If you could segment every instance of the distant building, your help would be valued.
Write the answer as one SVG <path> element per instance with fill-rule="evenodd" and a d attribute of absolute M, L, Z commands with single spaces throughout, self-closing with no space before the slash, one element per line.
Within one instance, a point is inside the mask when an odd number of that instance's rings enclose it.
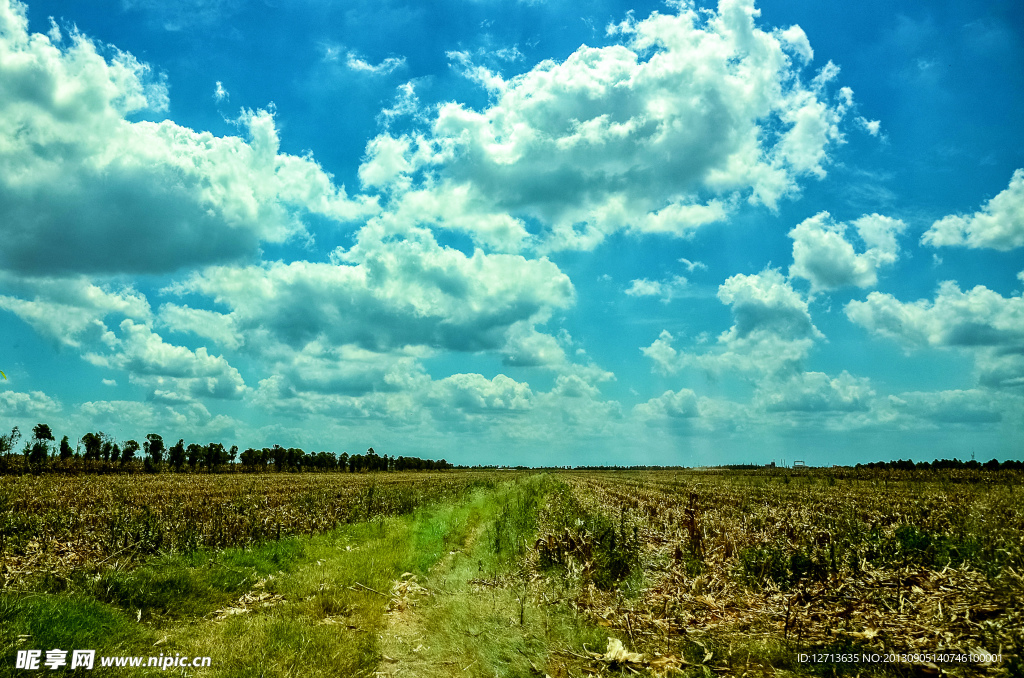
<path fill-rule="evenodd" d="M 806 466 L 805 462 L 801 460 L 798 460 L 793 462 L 793 468 L 806 468 Z"/>

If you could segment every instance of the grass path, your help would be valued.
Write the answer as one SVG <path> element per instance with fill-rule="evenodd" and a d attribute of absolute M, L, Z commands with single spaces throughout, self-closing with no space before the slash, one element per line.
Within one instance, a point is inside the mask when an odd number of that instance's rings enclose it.
<path fill-rule="evenodd" d="M 431 507 L 409 515 L 344 526 L 326 534 L 283 540 L 250 549 L 163 556 L 131 572 L 109 571 L 57 593 L 0 593 L 0 650 L 7 659 L 0 666 L 0 675 L 17 675 L 13 660 L 16 649 L 95 649 L 97 656 L 211 656 L 211 668 L 171 670 L 176 675 L 228 677 L 449 676 L 542 675 L 554 646 L 578 646 L 579 630 L 538 605 L 536 585 L 518 565 L 535 528 L 537 510 L 544 497 L 544 479 L 535 477 L 476 491 L 462 502 Z M 168 672 L 144 667 L 95 670 L 97 675 L 168 676 Z"/>
<path fill-rule="evenodd" d="M 471 524 L 459 549 L 453 549 L 417 582 L 423 590 L 414 590 L 407 605 L 398 605 L 389 614 L 389 623 L 381 637 L 382 662 L 377 674 L 382 678 L 428 678 L 569 675 L 567 658 L 585 651 L 583 645 L 602 646 L 608 634 L 589 625 L 567 607 L 551 603 L 551 582 L 537 576 L 525 561 L 526 545 L 535 539 L 537 512 L 551 488 L 540 478 L 492 496 L 473 509 Z"/>

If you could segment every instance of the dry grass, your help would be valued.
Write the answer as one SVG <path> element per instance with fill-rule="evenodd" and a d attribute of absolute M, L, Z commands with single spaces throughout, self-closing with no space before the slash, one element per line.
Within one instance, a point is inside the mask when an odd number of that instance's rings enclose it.
<path fill-rule="evenodd" d="M 459 501 L 472 486 L 494 482 L 488 473 L 405 472 L 382 474 L 348 474 L 340 473 L 219 475 L 183 474 L 115 476 L 25 476 L 0 478 L 0 589 L 23 586 L 27 579 L 50 578 L 52 588 L 78 572 L 107 568 L 127 569 L 158 553 L 189 553 L 202 548 L 244 547 L 296 535 L 310 535 L 377 516 L 399 515 L 430 502 Z"/>
<path fill-rule="evenodd" d="M 1020 631 L 1024 624 L 1024 497 L 1016 476 L 1008 483 L 952 483 L 935 475 L 930 479 L 837 478 L 829 474 L 794 476 L 780 470 L 773 475 L 699 472 L 572 473 L 560 475 L 583 512 L 604 514 L 627 537 L 634 533 L 643 548 L 639 568 L 612 590 L 597 585 L 585 550 L 576 545 L 591 538 L 550 520 L 538 547 L 544 552 L 552 541 L 567 557 L 566 573 L 579 577 L 577 607 L 593 621 L 610 629 L 636 650 L 701 663 L 705 655 L 716 670 L 797 669 L 795 653 L 813 649 L 914 652 L 1004 652 L 1002 667 L 947 666 L 943 669 L 967 675 L 995 668 L 1011 672 L 1021 647 Z"/>

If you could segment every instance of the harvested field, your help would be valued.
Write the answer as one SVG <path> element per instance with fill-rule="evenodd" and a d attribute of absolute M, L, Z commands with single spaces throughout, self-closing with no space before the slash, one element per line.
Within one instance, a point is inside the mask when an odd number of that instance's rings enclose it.
<path fill-rule="evenodd" d="M 84 568 L 116 563 L 123 568 L 159 552 L 186 553 L 202 548 L 242 547 L 293 535 L 314 534 L 344 524 L 408 512 L 427 502 L 459 501 L 468 489 L 488 480 L 489 473 L 407 472 L 382 474 L 309 473 L 303 474 L 144 474 L 109 476 L 63 476 L 55 475 L 0 477 L 0 586 L 16 585 L 27 577 L 49 576 L 60 579 Z"/>
<path fill-rule="evenodd" d="M 183 474 L 4 478 L 0 484 L 4 586 L 0 593 L 0 617 L 12 629 L 0 638 L 8 648 L 71 644 L 71 630 L 50 630 L 61 615 L 38 607 L 63 605 L 123 629 L 113 636 L 95 636 L 111 652 L 143 654 L 148 642 L 189 654 L 220 657 L 223 675 L 260 663 L 273 676 L 312 666 L 306 639 L 311 637 L 366 675 L 544 675 L 561 678 L 601 675 L 739 675 L 1024 676 L 1024 497 L 1017 472 L 939 473 L 777 469 L 746 472 L 670 471 L 561 471 L 542 475 L 468 471 L 360 474 Z M 388 610 L 408 603 L 415 587 L 417 604 L 402 610 L 402 625 Z M 243 651 L 230 645 L 244 627 L 252 642 Z M 100 633 L 84 621 L 80 633 Z"/>
<path fill-rule="evenodd" d="M 793 669 L 793 657 L 800 652 L 993 654 L 1021 652 L 1024 621 L 1024 499 L 1018 478 L 947 478 L 907 475 L 837 478 L 833 473 L 778 471 L 752 474 L 689 472 L 602 472 L 561 474 L 570 493 L 549 510 L 546 532 L 537 542 L 540 563 L 555 564 L 579 580 L 577 608 L 648 656 L 711 655 L 711 665 L 735 669 L 738 664 Z M 609 586 L 598 577 L 602 550 L 621 550 L 626 561 L 636 549 L 633 568 Z M 605 515 L 614 546 L 579 520 L 565 520 L 568 515 Z M 952 663 L 941 668 L 964 676 L 990 668 L 984 662 Z M 909 662 L 927 673 L 940 670 L 933 661 Z"/>

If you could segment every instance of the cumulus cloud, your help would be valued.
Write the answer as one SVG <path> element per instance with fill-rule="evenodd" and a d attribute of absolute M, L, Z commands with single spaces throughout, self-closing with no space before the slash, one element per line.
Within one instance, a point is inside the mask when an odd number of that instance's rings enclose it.
<path fill-rule="evenodd" d="M 634 413 L 640 420 L 649 421 L 655 421 L 665 419 L 693 419 L 699 415 L 698 399 L 695 393 L 689 389 L 681 389 L 677 391 L 666 390 L 662 395 L 639 404 L 634 407 Z"/>
<path fill-rule="evenodd" d="M 687 278 L 680 276 L 674 276 L 671 280 L 659 281 L 654 281 L 646 279 L 640 279 L 632 280 L 630 287 L 625 290 L 626 295 L 638 297 L 656 296 L 660 298 L 661 303 L 668 303 L 682 295 L 686 290 L 688 283 Z"/>
<path fill-rule="evenodd" d="M 810 350 L 824 336 L 811 321 L 807 302 L 778 270 L 767 269 L 756 275 L 735 275 L 719 287 L 719 299 L 732 308 L 733 323 L 713 344 L 704 348 L 677 349 L 678 338 L 664 330 L 651 345 L 640 350 L 653 361 L 655 370 L 667 375 L 689 367 L 696 367 L 710 374 L 731 373 L 742 375 L 755 385 L 753 397 L 748 404 L 726 400 L 697 399 L 689 389 L 666 393 L 634 408 L 634 413 L 641 421 L 682 429 L 678 420 L 699 416 L 698 428 L 734 428 L 751 424 L 776 426 L 781 423 L 776 415 L 791 414 L 790 426 L 812 418 L 818 421 L 841 418 L 853 413 L 868 413 L 877 397 L 868 379 L 854 376 L 845 371 L 836 376 L 814 371 L 806 371 L 803 365 Z"/>
<path fill-rule="evenodd" d="M 560 367 L 565 365 L 567 360 L 564 349 L 556 338 L 550 335 L 540 332 L 528 321 L 521 321 L 512 326 L 508 331 L 506 345 L 500 350 L 503 354 L 503 363 L 507 365 Z"/>
<path fill-rule="evenodd" d="M 492 103 L 479 111 L 457 102 L 440 105 L 429 128 L 405 139 L 371 142 L 365 163 L 374 165 L 381 149 L 402 148 L 405 165 L 390 159 L 391 172 L 363 171 L 372 181 L 408 185 L 447 196 L 460 195 L 467 219 L 453 226 L 449 213 L 437 225 L 465 229 L 487 247 L 519 249 L 527 232 L 511 228 L 501 234 L 472 227 L 472 220 L 536 220 L 542 229 L 528 238 L 542 249 L 592 248 L 611 232 L 624 229 L 687 236 L 703 224 L 723 219 L 738 198 L 773 207 L 782 199 L 797 192 L 802 177 L 823 177 L 833 148 L 842 142 L 841 122 L 852 104 L 852 93 L 844 87 L 833 96 L 828 91 L 839 69 L 829 63 L 807 82 L 802 74 L 813 53 L 799 26 L 775 32 L 757 27 L 758 12 L 749 0 L 722 0 L 717 12 L 703 12 L 681 3 L 672 5 L 676 13 L 654 13 L 642 21 L 627 19 L 610 30 L 620 43 L 598 48 L 582 46 L 563 61 L 548 60 L 511 79 L 473 62 L 467 53 L 450 54 L 465 74 L 489 91 Z"/>
<path fill-rule="evenodd" d="M 175 332 L 191 333 L 210 340 L 221 346 L 234 351 L 244 344 L 244 335 L 238 331 L 231 316 L 213 311 L 172 304 L 163 304 L 159 310 L 159 320 L 165 327 Z"/>
<path fill-rule="evenodd" d="M 40 391 L 34 391 L 26 393 L 9 390 L 0 390 L 0 416 L 12 418 L 34 417 L 55 414 L 62 409 L 61 403 Z"/>
<path fill-rule="evenodd" d="M 798 370 L 800 364 L 816 340 L 825 338 L 812 322 L 806 301 L 777 270 L 768 269 L 753 275 L 738 274 L 727 279 L 719 288 L 718 298 L 732 308 L 733 326 L 719 336 L 715 345 L 700 353 L 676 350 L 672 345 L 675 338 L 667 331 L 663 331 L 655 342 L 640 350 L 653 361 L 660 372 L 671 373 L 690 365 L 714 372 L 733 370 L 762 376 Z"/>
<path fill-rule="evenodd" d="M 931 347 L 960 349 L 973 354 L 980 384 L 993 387 L 1024 387 L 1024 298 L 1017 296 L 1005 297 L 981 285 L 962 292 L 954 281 L 945 281 L 940 285 L 933 301 L 923 299 L 913 302 L 902 302 L 889 294 L 873 292 L 863 301 L 850 301 L 844 310 L 850 320 L 876 334 L 896 340 L 909 349 Z"/>
<path fill-rule="evenodd" d="M 24 6 L 4 0 L 0 1 L 0 116 L 5 122 L 0 131 L 0 264 L 9 269 L 34 274 L 85 272 L 167 272 L 185 266 L 235 259 L 256 254 L 259 244 L 307 236 L 304 217 L 311 213 L 345 221 L 367 215 L 376 208 L 372 200 L 352 200 L 313 159 L 279 153 L 279 137 L 270 111 L 244 112 L 238 122 L 249 138 L 220 137 L 187 129 L 172 122 L 128 121 L 128 115 L 167 110 L 167 89 L 162 80 L 129 54 L 96 43 L 80 33 L 73 33 L 67 42 L 55 42 L 54 37 L 29 32 Z"/>
<path fill-rule="evenodd" d="M 535 404 L 535 397 L 528 384 L 518 382 L 504 375 L 500 374 L 489 380 L 480 374 L 456 374 L 431 384 L 429 401 L 441 407 L 445 411 L 438 416 L 447 417 L 457 414 L 461 416 L 485 413 L 489 414 L 518 412 L 532 409 Z"/>
<path fill-rule="evenodd" d="M 242 429 L 240 423 L 225 415 L 212 415 L 202 403 L 194 401 L 182 403 L 172 402 L 106 401 L 86 401 L 78 406 L 75 418 L 81 430 L 94 430 L 101 428 L 116 436 L 123 435 L 137 438 L 141 432 L 168 432 L 178 436 L 209 437 L 233 434 Z"/>
<path fill-rule="evenodd" d="M 509 339 L 509 331 L 520 322 L 545 323 L 553 309 L 567 307 L 574 301 L 575 291 L 569 279 L 548 259 L 529 260 L 517 255 L 488 255 L 478 250 L 471 257 L 457 250 L 439 246 L 429 232 L 421 230 L 402 240 L 374 239 L 363 232 L 357 245 L 346 251 L 336 250 L 332 263 L 295 262 L 243 267 L 212 267 L 168 288 L 172 292 L 202 294 L 229 308 L 234 326 L 251 340 L 268 340 L 298 347 L 321 337 L 334 345 L 352 344 L 380 353 L 415 346 L 458 351 L 500 350 Z"/>
<path fill-rule="evenodd" d="M 15 314 L 41 334 L 65 346 L 77 348 L 101 341 L 108 332 L 102 318 L 112 315 L 148 322 L 152 315 L 148 300 L 131 286 L 117 287 L 96 285 L 84 277 L 65 279 L 48 279 L 44 278 L 22 279 L 0 272 L 0 284 L 12 295 L 0 295 L 0 307 Z"/>
<path fill-rule="evenodd" d="M 1018 169 L 1014 173 L 1007 188 L 985 203 L 980 210 L 971 215 L 950 215 L 936 221 L 922 237 L 921 243 L 932 246 L 964 246 L 970 248 L 988 248 L 1005 251 L 1024 246 L 1024 169 Z"/>
<path fill-rule="evenodd" d="M 690 389 L 682 388 L 676 391 L 668 390 L 661 395 L 638 404 L 632 409 L 632 419 L 648 427 L 664 429 L 680 435 L 696 433 L 735 431 L 745 428 L 754 421 L 752 409 L 748 404 L 721 398 L 700 397 Z"/>
<path fill-rule="evenodd" d="M 847 286 L 868 287 L 876 285 L 879 267 L 894 265 L 898 258 L 899 248 L 897 237 L 907 226 L 900 220 L 876 214 L 866 215 L 852 222 L 864 247 L 863 253 L 856 253 L 853 246 L 846 238 L 847 224 L 834 221 L 828 212 L 821 212 L 797 225 L 788 234 L 793 241 L 793 264 L 789 270 L 790 276 L 809 280 L 814 291 L 835 289 Z"/>
<path fill-rule="evenodd" d="M 972 425 L 996 423 L 1003 419 L 1003 411 L 1007 404 L 995 392 L 979 389 L 951 390 L 935 392 L 909 392 L 889 397 L 888 402 L 900 413 L 938 424 L 961 424 Z"/>
<path fill-rule="evenodd" d="M 210 356 L 205 346 L 193 351 L 187 348 L 167 343 L 147 326 L 126 319 L 120 323 L 121 337 L 115 337 L 109 334 L 105 338 L 107 351 L 86 353 L 83 357 L 92 364 L 128 372 L 130 381 L 144 386 L 152 391 L 171 391 L 188 396 L 239 399 L 245 392 L 245 385 L 240 373 L 221 356 Z"/>
<path fill-rule="evenodd" d="M 228 99 L 229 95 L 228 91 L 224 88 L 221 81 L 216 81 L 216 84 L 214 94 L 214 98 L 216 102 L 221 103 Z"/>
<path fill-rule="evenodd" d="M 868 379 L 855 377 L 844 370 L 838 377 L 832 378 L 822 372 L 804 372 L 793 375 L 786 379 L 761 384 L 754 398 L 754 404 L 768 412 L 794 412 L 815 413 L 865 411 L 869 409 L 871 401 L 875 394 Z"/>
<path fill-rule="evenodd" d="M 84 278 L 56 279 L 37 278 L 19 279 L 9 275 L 0 276 L 0 282 L 20 296 L 0 295 L 0 307 L 14 313 L 40 333 L 61 345 L 75 349 L 91 364 L 127 372 L 131 383 L 140 384 L 153 393 L 159 390 L 177 392 L 192 397 L 239 398 L 245 391 L 245 385 L 239 373 L 222 356 L 210 356 L 204 346 L 194 351 L 168 343 L 151 329 L 154 318 L 146 298 L 131 287 L 104 287 L 96 285 Z M 107 325 L 111 318 L 116 325 Z"/>

